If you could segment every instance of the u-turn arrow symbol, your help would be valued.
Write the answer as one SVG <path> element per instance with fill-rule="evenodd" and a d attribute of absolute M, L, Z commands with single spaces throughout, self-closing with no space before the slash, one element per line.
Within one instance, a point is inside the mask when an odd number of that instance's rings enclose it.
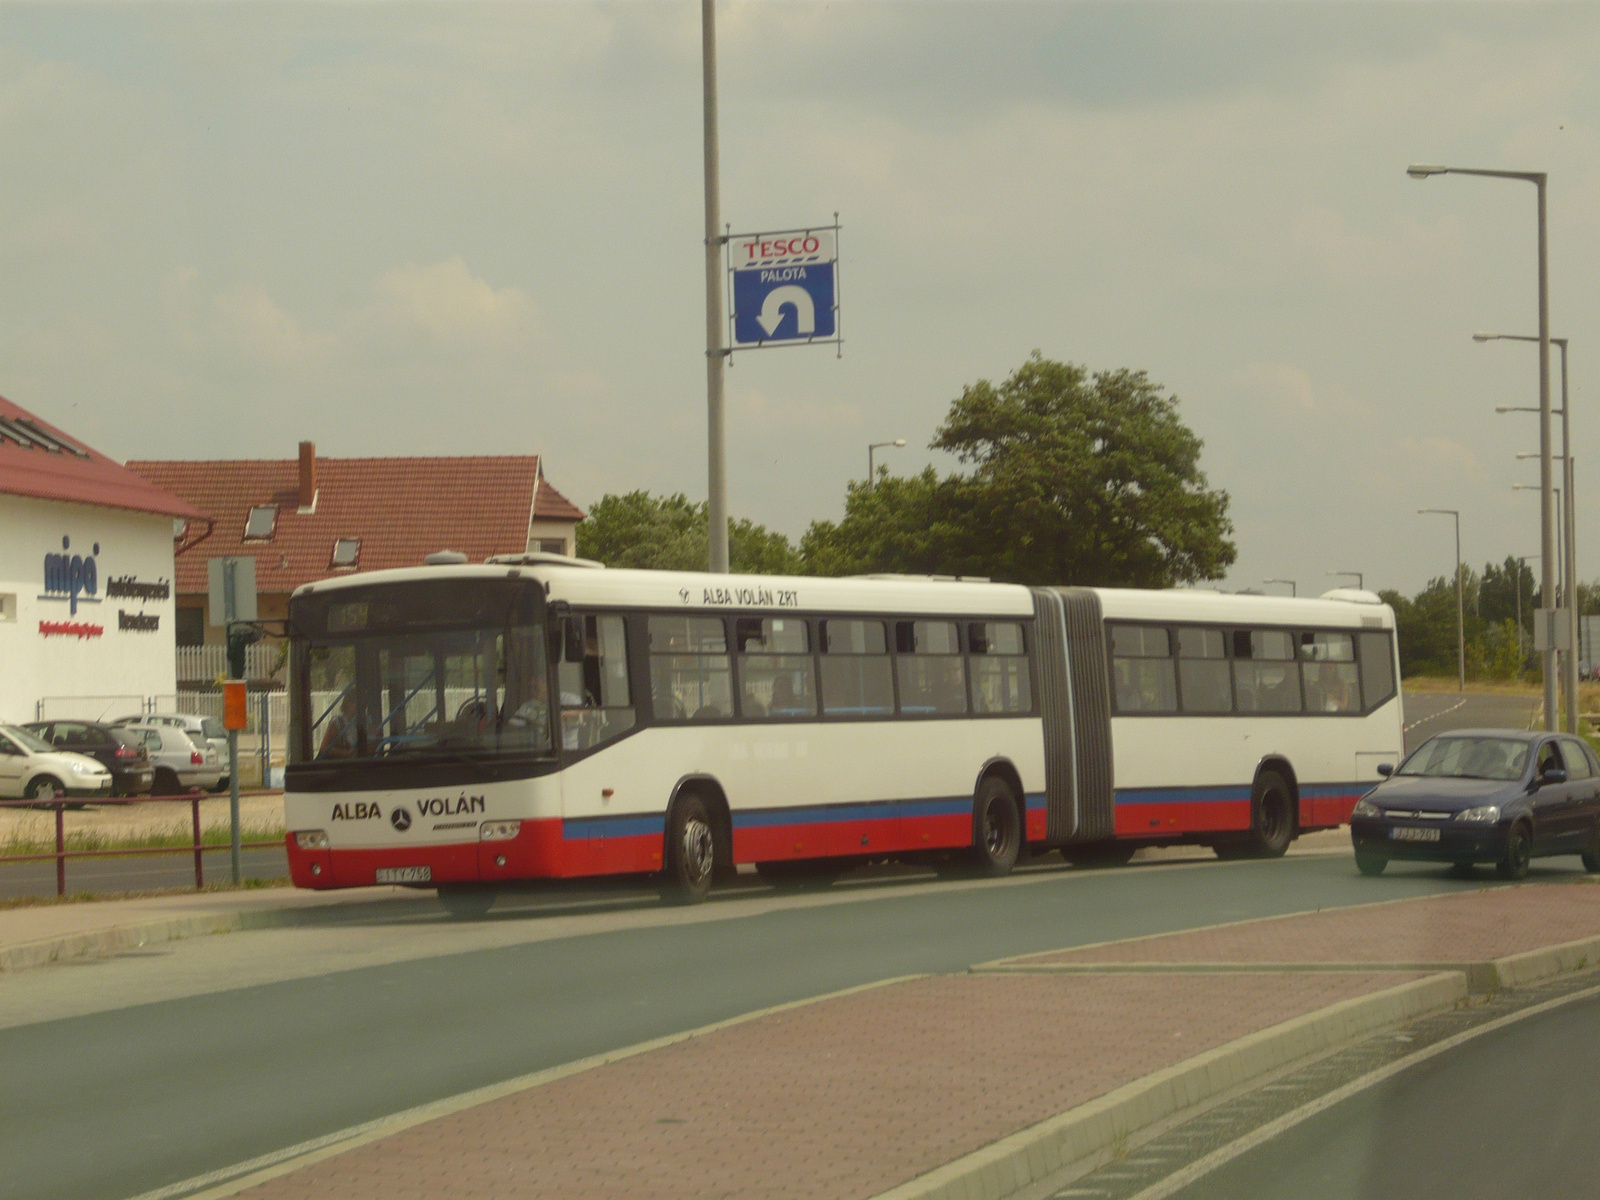
<path fill-rule="evenodd" d="M 806 289 L 797 285 L 789 284 L 773 289 L 765 298 L 757 320 L 770 338 L 783 320 L 783 306 L 790 303 L 795 307 L 797 320 L 797 334 L 808 335 L 815 332 L 815 309 L 812 297 Z"/>

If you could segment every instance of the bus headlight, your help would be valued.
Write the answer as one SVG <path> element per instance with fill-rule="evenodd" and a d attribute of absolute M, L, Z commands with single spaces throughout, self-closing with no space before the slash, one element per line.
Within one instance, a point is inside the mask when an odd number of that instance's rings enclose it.
<path fill-rule="evenodd" d="M 317 850 L 329 848 L 329 841 L 327 833 L 322 830 L 306 830 L 293 833 L 296 846 L 302 850 Z"/>
<path fill-rule="evenodd" d="M 517 837 L 520 831 L 521 820 L 513 821 L 495 821 L 482 823 L 480 827 L 480 837 L 482 841 L 492 841 L 509 840 Z"/>

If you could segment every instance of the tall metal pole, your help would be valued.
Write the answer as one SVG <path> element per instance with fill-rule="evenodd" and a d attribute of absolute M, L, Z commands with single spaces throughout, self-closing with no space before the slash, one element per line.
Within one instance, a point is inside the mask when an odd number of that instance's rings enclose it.
<path fill-rule="evenodd" d="M 1544 604 L 1548 608 L 1555 593 L 1556 551 L 1554 535 L 1553 478 L 1550 421 L 1551 414 L 1549 352 L 1548 257 L 1546 207 L 1547 173 L 1460 168 L 1434 164 L 1411 164 L 1406 173 L 1414 179 L 1425 179 L 1435 175 L 1456 174 L 1517 180 L 1534 183 L 1537 194 L 1539 344 L 1540 348 L 1540 402 L 1541 586 Z M 1557 688 L 1555 676 L 1555 650 L 1548 645 L 1542 652 L 1541 662 L 1544 685 L 1545 728 L 1553 732 L 1557 727 Z"/>
<path fill-rule="evenodd" d="M 721 262 L 723 239 L 720 200 L 716 67 L 715 0 L 702 0 L 702 47 L 703 69 L 705 225 L 708 451 L 709 572 L 728 573 L 729 564 L 724 399 L 724 376 L 725 372 L 723 286 Z"/>
<path fill-rule="evenodd" d="M 1554 592 L 1555 566 L 1552 451 L 1551 439 L 1550 338 L 1549 321 L 1546 174 L 1538 173 L 1533 176 L 1537 194 L 1538 251 L 1538 296 L 1540 397 L 1539 401 L 1540 447 L 1541 525 L 1542 581 L 1547 605 Z M 1553 732 L 1557 727 L 1556 707 L 1555 654 L 1553 647 L 1547 647 L 1543 655 L 1545 728 Z"/>
<path fill-rule="evenodd" d="M 1579 732 L 1578 709 L 1578 655 L 1579 598 L 1576 556 L 1574 477 L 1575 470 L 1572 444 L 1570 438 L 1570 405 L 1567 386 L 1567 340 L 1563 338 L 1558 341 L 1561 354 L 1563 464 L 1564 470 L 1563 519 L 1565 538 L 1563 575 L 1565 580 L 1563 600 L 1567 610 L 1568 648 L 1565 654 L 1563 675 L 1566 709 L 1566 730 L 1574 735 Z"/>

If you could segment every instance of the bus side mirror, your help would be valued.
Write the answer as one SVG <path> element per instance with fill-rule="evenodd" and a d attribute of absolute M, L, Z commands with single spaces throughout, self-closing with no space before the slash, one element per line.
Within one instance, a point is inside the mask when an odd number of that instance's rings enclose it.
<path fill-rule="evenodd" d="M 1379 775 L 1384 777 L 1388 777 L 1392 775 L 1395 768 L 1393 764 L 1389 763 L 1381 763 L 1376 766 L 1376 770 Z"/>
<path fill-rule="evenodd" d="M 584 661 L 586 648 L 584 618 L 576 615 L 570 615 L 565 618 L 563 656 L 565 661 L 571 663 L 580 663 Z"/>

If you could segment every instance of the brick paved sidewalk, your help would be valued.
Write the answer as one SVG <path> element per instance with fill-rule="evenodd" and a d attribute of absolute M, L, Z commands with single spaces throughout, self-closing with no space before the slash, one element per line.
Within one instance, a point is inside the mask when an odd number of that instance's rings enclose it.
<path fill-rule="evenodd" d="M 1104 962 L 1103 973 L 985 973 L 921 978 L 782 1010 L 572 1074 L 407 1128 L 283 1173 L 238 1193 L 253 1200 L 437 1200 L 514 1200 L 535 1197 L 677 1200 L 683 1196 L 864 1200 L 1142 1078 L 1249 1035 L 1344 1001 L 1383 992 L 1420 977 L 1391 963 L 1492 958 L 1600 934 L 1600 889 L 1576 884 L 1497 889 L 1275 919 L 1015 960 L 1023 964 Z M 1118 965 L 1149 961 L 1263 964 L 1249 972 L 1129 973 Z M 1308 972 L 1274 969 L 1273 962 L 1370 962 L 1372 969 Z"/>
<path fill-rule="evenodd" d="M 574 1075 L 407 1130 L 244 1191 L 249 1200 L 439 1200 L 513 1200 L 538 1197 L 680 1200 L 685 1196 L 838 1200 L 868 1197 L 1136 1079 L 1247 1034 L 1350 998 L 1393 987 L 1411 976 L 1362 973 L 1291 975 L 1104 976 L 965 975 L 924 978 L 790 1009 Z"/>
<path fill-rule="evenodd" d="M 1506 887 L 1261 920 L 1193 932 L 1157 936 L 1005 960 L 1008 965 L 1091 963 L 1420 963 L 1484 961 L 1600 935 L 1600 885 L 1574 883 Z"/>

